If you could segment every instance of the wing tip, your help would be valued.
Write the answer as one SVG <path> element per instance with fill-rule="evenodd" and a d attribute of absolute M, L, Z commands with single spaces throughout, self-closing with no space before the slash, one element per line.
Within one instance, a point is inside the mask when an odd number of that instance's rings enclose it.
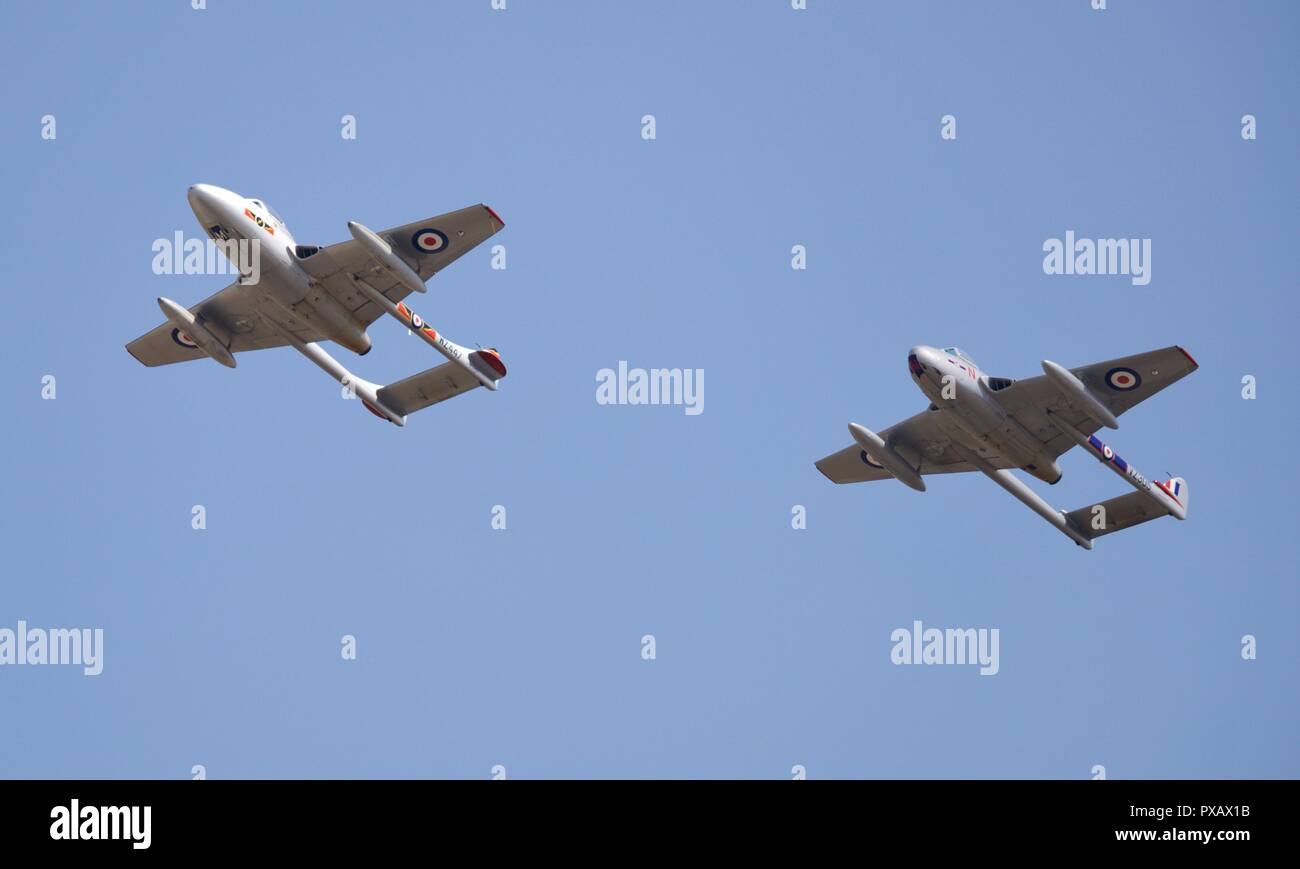
<path fill-rule="evenodd" d="M 828 459 L 822 459 L 814 463 L 814 465 L 821 474 L 833 483 L 839 485 L 843 483 L 843 481 L 834 478 L 823 465 Z"/>
<path fill-rule="evenodd" d="M 1187 350 L 1180 345 L 1175 345 L 1176 349 L 1183 354 L 1191 365 L 1193 370 L 1199 368 L 1199 365 Z"/>
<path fill-rule="evenodd" d="M 496 228 L 499 229 L 504 228 L 505 224 L 503 219 L 499 215 L 492 207 L 484 203 L 481 205 L 488 213 L 493 220 L 500 225 Z"/>
<path fill-rule="evenodd" d="M 125 346 L 126 351 L 135 359 L 143 365 L 147 367 L 153 367 L 136 353 L 133 347 L 137 342 L 133 341 Z"/>

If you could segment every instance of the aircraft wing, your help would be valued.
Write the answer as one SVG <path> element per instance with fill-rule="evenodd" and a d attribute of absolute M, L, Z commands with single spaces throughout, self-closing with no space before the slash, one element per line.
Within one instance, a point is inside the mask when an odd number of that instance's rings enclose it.
<path fill-rule="evenodd" d="M 1166 348 L 1070 369 L 1088 388 L 1091 393 L 1117 417 L 1146 399 L 1196 370 L 1198 365 L 1187 352 L 1177 345 Z M 1070 405 L 1058 387 L 1045 375 L 1016 381 L 992 394 L 1004 410 L 1045 444 L 1054 457 L 1063 454 L 1075 445 L 1075 441 L 1053 426 L 1045 411 L 1049 409 L 1087 436 L 1100 429 L 1100 424 Z"/>
<path fill-rule="evenodd" d="M 972 471 L 976 469 L 952 449 L 950 440 L 937 424 L 937 411 L 926 410 L 879 433 L 881 438 L 898 452 L 923 475 Z M 816 462 L 816 467 L 834 483 L 849 483 L 893 479 L 892 475 L 873 459 L 858 444 L 854 443 Z M 1011 467 L 999 454 L 980 450 L 981 455 L 997 468 Z"/>
<path fill-rule="evenodd" d="M 505 224 L 490 207 L 480 204 L 378 232 L 379 236 L 391 245 L 394 253 L 403 260 L 425 281 L 501 229 Z M 410 291 L 377 265 L 360 243 L 353 239 L 325 247 L 305 258 L 300 259 L 300 265 L 323 285 L 363 325 L 368 326 L 384 313 L 380 306 L 366 297 L 352 284 L 349 274 L 364 274 L 367 283 L 394 302 L 401 302 Z"/>
<path fill-rule="evenodd" d="M 265 288 L 259 285 L 246 285 L 237 281 L 190 308 L 190 312 L 203 319 L 208 327 L 231 352 L 239 352 L 285 346 L 288 342 L 261 317 L 258 310 Z M 209 358 L 191 339 L 168 321 L 126 345 L 128 352 L 144 365 L 152 367 L 199 359 Z M 322 340 L 325 336 L 304 322 L 286 317 L 286 326 L 305 342 Z"/>

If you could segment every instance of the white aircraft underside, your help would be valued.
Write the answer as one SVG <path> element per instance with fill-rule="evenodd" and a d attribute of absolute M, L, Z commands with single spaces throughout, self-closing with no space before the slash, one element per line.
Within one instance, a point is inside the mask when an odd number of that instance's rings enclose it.
<path fill-rule="evenodd" d="M 354 392 L 371 412 L 400 426 L 408 414 L 481 386 L 494 390 L 507 371 L 496 350 L 464 348 L 440 334 L 402 301 L 412 292 L 425 292 L 424 281 L 504 227 L 501 218 L 487 205 L 477 205 L 376 233 L 357 223 L 347 224 L 354 239 L 325 247 L 298 245 L 281 218 L 264 203 L 215 186 L 199 184 L 189 188 L 188 200 L 204 231 L 218 243 L 244 277 L 189 309 L 163 297 L 157 301 L 168 321 L 128 344 L 126 349 L 145 366 L 158 366 L 207 357 L 234 369 L 236 353 L 290 345 Z M 367 327 L 385 313 L 393 317 L 448 359 L 446 363 L 385 387 L 355 376 L 317 344 L 328 339 L 363 356 L 372 347 Z M 240 260 L 256 254 L 257 266 Z"/>
<path fill-rule="evenodd" d="M 1162 516 L 1186 517 L 1188 488 L 1184 479 L 1148 480 L 1094 434 L 1102 426 L 1117 428 L 1119 415 L 1198 368 L 1187 351 L 1175 346 L 1068 370 L 1046 359 L 1042 364 L 1044 375 L 1016 381 L 988 376 L 960 349 L 917 346 L 908 354 L 908 367 L 914 381 L 931 402 L 930 408 L 877 434 L 854 422 L 848 426 L 855 443 L 818 461 L 815 466 L 834 483 L 850 483 L 894 478 L 919 491 L 925 491 L 924 475 L 980 471 L 1080 545 L 1091 550 L 1094 538 Z M 1017 467 L 1053 485 L 1062 477 L 1057 458 L 1078 444 L 1132 485 L 1135 492 L 1075 511 L 1056 511 L 1009 470 Z"/>

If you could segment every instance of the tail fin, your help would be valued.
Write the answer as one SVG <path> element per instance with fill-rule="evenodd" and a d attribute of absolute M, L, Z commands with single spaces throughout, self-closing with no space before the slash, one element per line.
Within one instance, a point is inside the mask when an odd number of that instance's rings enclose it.
<path fill-rule="evenodd" d="M 1173 477 L 1165 483 L 1155 482 L 1161 488 L 1181 506 L 1185 517 L 1188 506 L 1189 494 L 1189 487 L 1187 481 L 1181 477 Z"/>
<path fill-rule="evenodd" d="M 489 379 L 494 384 L 506 376 L 507 370 L 496 348 L 486 348 L 469 353 L 467 357 L 470 364 L 475 370 Z"/>

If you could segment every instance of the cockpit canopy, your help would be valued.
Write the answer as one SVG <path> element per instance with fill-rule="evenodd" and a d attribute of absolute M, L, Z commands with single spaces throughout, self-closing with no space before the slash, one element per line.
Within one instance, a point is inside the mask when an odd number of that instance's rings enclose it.
<path fill-rule="evenodd" d="M 968 363 L 972 366 L 978 369 L 979 365 L 959 348 L 955 347 L 943 348 L 944 353 L 950 356 L 955 356 Z"/>
<path fill-rule="evenodd" d="M 255 205 L 267 211 L 276 222 L 281 226 L 285 225 L 283 218 L 272 208 L 259 199 L 251 199 L 250 201 Z"/>

